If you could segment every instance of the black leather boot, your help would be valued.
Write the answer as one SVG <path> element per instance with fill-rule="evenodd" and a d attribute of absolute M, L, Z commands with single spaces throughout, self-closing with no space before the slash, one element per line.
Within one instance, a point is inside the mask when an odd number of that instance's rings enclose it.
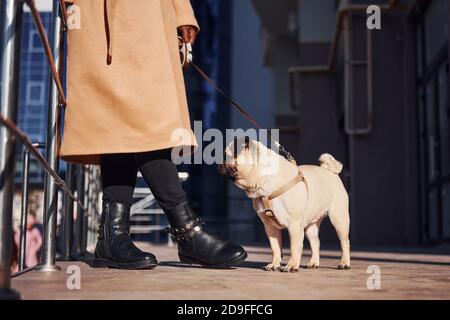
<path fill-rule="evenodd" d="M 178 243 L 178 252 L 181 263 L 198 264 L 206 267 L 217 268 L 227 268 L 235 266 L 241 263 L 247 258 L 247 254 L 241 246 L 228 242 L 220 240 L 206 232 L 203 222 L 194 212 L 187 202 L 169 210 L 165 210 L 171 227 L 167 229 L 173 240 Z"/>
<path fill-rule="evenodd" d="M 130 206 L 122 203 L 106 201 L 104 199 L 100 225 L 98 232 L 99 234 L 95 252 L 95 258 L 92 264 L 93 267 L 108 267 L 122 269 L 149 269 L 154 268 L 157 264 L 157 260 L 153 254 L 142 251 L 135 246 L 130 237 Z"/>

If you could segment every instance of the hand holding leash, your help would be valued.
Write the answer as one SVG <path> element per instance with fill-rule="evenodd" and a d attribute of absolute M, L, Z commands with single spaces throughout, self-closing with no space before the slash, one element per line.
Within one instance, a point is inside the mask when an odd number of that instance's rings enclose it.
<path fill-rule="evenodd" d="M 195 27 L 187 25 L 188 26 L 182 26 L 178 28 L 179 39 L 180 57 L 181 63 L 183 70 L 188 69 L 193 59 L 193 51 L 192 46 L 195 42 L 198 31 Z"/>
<path fill-rule="evenodd" d="M 198 31 L 194 26 L 186 25 L 187 26 L 182 26 L 178 28 L 178 33 L 179 35 L 185 43 L 190 43 L 192 46 L 195 43 Z"/>

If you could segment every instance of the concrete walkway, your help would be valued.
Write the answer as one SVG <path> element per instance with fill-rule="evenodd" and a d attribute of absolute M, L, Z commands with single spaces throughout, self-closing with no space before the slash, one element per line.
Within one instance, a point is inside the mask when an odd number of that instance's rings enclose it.
<path fill-rule="evenodd" d="M 50 273 L 28 272 L 12 279 L 12 286 L 21 293 L 23 299 L 235 299 L 239 300 L 254 299 L 432 299 L 450 299 L 450 255 L 388 253 L 384 252 L 352 252 L 352 269 L 348 271 L 335 270 L 339 260 L 339 251 L 322 251 L 321 268 L 317 270 L 302 269 L 297 273 L 266 272 L 261 269 L 270 259 L 269 249 L 248 247 L 249 259 L 238 268 L 233 270 L 215 270 L 184 266 L 178 263 L 176 249 L 166 247 L 150 247 L 141 243 L 139 247 L 153 251 L 161 263 L 155 270 L 139 271 L 124 271 L 108 269 L 93 269 L 83 263 L 58 263 L 62 268 L 61 272 Z M 68 290 L 67 281 L 70 275 L 66 273 L 70 265 L 80 266 L 81 275 L 80 279 L 81 289 Z M 381 289 L 368 290 L 367 279 L 375 273 L 367 273 L 369 265 L 371 270 L 380 271 Z M 306 251 L 301 265 L 307 264 L 310 252 Z M 369 282 L 373 288 L 377 284 L 376 280 Z"/>

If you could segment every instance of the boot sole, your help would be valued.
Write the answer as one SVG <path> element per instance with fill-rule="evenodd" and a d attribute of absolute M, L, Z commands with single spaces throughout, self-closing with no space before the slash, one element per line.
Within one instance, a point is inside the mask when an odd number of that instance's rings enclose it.
<path fill-rule="evenodd" d="M 132 270 L 151 269 L 155 268 L 158 264 L 156 261 L 156 263 L 152 261 L 143 261 L 128 263 L 120 263 L 105 259 L 96 258 L 91 261 L 90 266 L 93 268 L 112 268 L 117 269 Z"/>
<path fill-rule="evenodd" d="M 192 265 L 201 265 L 202 267 L 216 269 L 225 269 L 237 266 L 246 260 L 246 259 L 248 255 L 246 252 L 244 254 L 237 258 L 233 260 L 224 263 L 218 264 L 206 264 L 193 258 L 183 255 L 179 253 L 178 255 L 179 255 L 180 262 L 185 264 Z"/>

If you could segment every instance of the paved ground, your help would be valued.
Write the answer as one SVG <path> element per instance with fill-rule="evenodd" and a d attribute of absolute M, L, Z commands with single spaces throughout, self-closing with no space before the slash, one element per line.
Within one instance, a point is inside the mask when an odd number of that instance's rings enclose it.
<path fill-rule="evenodd" d="M 152 251 L 157 255 L 161 265 L 155 269 L 146 271 L 123 271 L 108 269 L 92 269 L 84 263 L 58 263 L 62 268 L 62 272 L 46 273 L 31 271 L 12 279 L 12 287 L 21 292 L 23 299 L 236 299 L 240 300 L 251 299 L 437 299 L 450 299 L 450 255 L 374 252 L 353 252 L 352 269 L 348 271 L 337 270 L 339 253 L 335 251 L 322 251 L 321 269 L 315 270 L 303 269 L 293 275 L 279 272 L 266 272 L 261 269 L 270 259 L 269 251 L 265 248 L 247 248 L 250 258 L 240 267 L 233 270 L 213 270 L 179 265 L 175 249 L 166 247 L 151 247 Z M 81 266 L 81 290 L 68 290 L 66 284 L 69 276 L 66 272 L 70 264 Z M 371 274 L 367 273 L 367 268 L 372 265 L 379 266 L 381 273 L 381 290 L 371 290 L 367 289 L 367 279 Z M 301 264 L 308 262 L 309 254 L 307 250 Z M 146 248 L 145 244 L 140 244 L 141 248 Z"/>

